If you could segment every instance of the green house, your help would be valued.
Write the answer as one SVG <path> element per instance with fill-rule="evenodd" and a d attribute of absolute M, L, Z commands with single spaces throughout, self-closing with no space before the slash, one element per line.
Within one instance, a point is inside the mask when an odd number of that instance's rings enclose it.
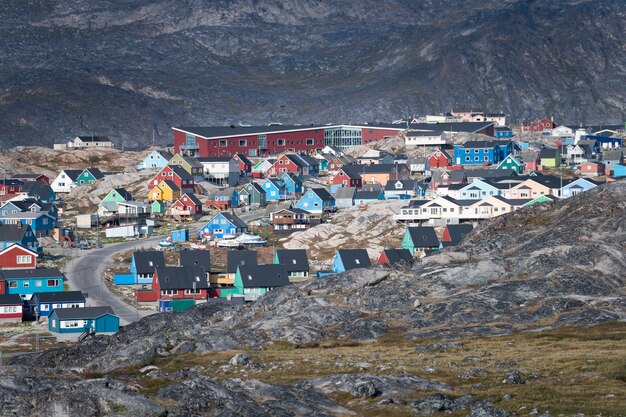
<path fill-rule="evenodd" d="M 78 177 L 76 181 L 77 185 L 89 184 L 98 180 L 104 178 L 104 174 L 100 170 L 96 168 L 85 168 Z"/>
<path fill-rule="evenodd" d="M 544 195 L 542 195 L 524 204 L 523 206 L 530 206 L 539 203 L 548 203 L 553 202 L 557 200 L 555 197 Z"/>
<path fill-rule="evenodd" d="M 413 256 L 419 255 L 423 255 L 431 251 L 439 249 L 440 243 L 435 231 L 433 227 L 422 226 L 424 227 L 407 227 L 402 242 L 402 248 L 409 250 Z"/>
<path fill-rule="evenodd" d="M 266 206 L 266 192 L 261 186 L 256 183 L 249 183 L 243 187 L 239 193 L 239 200 L 240 204 L 251 206 L 259 206 L 263 207 Z"/>
<path fill-rule="evenodd" d="M 245 301 L 255 301 L 261 296 L 273 289 L 289 285 L 288 274 L 284 265 L 276 264 L 267 264 L 263 265 L 242 265 L 238 267 L 235 277 L 234 285 L 237 289 L 239 295 L 243 295 Z"/>
<path fill-rule="evenodd" d="M 156 200 L 151 203 L 151 212 L 154 214 L 164 213 L 165 211 L 165 205 L 163 202 Z"/>
<path fill-rule="evenodd" d="M 517 158 L 512 155 L 509 155 L 498 165 L 497 169 L 502 170 L 515 170 L 516 173 L 521 174 L 524 169 L 524 165 L 522 161 L 518 158 Z"/>
<path fill-rule="evenodd" d="M 111 202 L 111 203 L 118 202 L 127 202 L 134 201 L 132 194 L 123 188 L 114 188 L 105 196 L 99 204 L 100 208 L 104 203 Z"/>

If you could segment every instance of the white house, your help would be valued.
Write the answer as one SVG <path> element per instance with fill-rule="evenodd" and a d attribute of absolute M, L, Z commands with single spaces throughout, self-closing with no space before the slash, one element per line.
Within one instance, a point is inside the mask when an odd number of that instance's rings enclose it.
<path fill-rule="evenodd" d="M 494 122 L 495 126 L 498 127 L 502 127 L 506 126 L 506 115 L 505 115 L 501 113 L 486 113 L 485 116 L 484 121 L 490 122 Z"/>
<path fill-rule="evenodd" d="M 114 145 L 108 138 L 99 136 L 78 136 L 73 139 L 69 141 L 65 144 L 55 144 L 53 149 L 80 148 L 113 148 Z"/>
<path fill-rule="evenodd" d="M 78 185 L 77 181 L 83 170 L 62 170 L 50 185 L 52 189 L 55 193 L 68 193 L 74 188 Z"/>
<path fill-rule="evenodd" d="M 570 127 L 563 125 L 556 127 L 552 129 L 551 136 L 562 138 L 573 138 L 574 132 L 574 130 Z"/>
<path fill-rule="evenodd" d="M 405 147 L 430 146 L 438 146 L 443 145 L 449 143 L 444 134 L 440 131 L 409 130 L 406 134 L 405 139 Z"/>
<path fill-rule="evenodd" d="M 201 157 L 196 158 L 202 165 L 204 178 L 211 182 L 223 185 L 226 184 L 230 186 L 234 186 L 238 183 L 240 172 L 240 167 L 239 163 L 235 158 L 229 157 Z"/>

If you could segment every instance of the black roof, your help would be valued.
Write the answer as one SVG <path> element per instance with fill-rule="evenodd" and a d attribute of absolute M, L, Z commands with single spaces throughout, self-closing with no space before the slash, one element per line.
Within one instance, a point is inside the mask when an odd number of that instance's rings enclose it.
<path fill-rule="evenodd" d="M 391 248 L 389 249 L 384 249 L 383 251 L 388 259 L 390 266 L 401 262 L 407 263 L 411 262 L 413 258 L 409 250 L 404 248 L 398 249 Z"/>
<path fill-rule="evenodd" d="M 64 172 L 72 181 L 76 181 L 80 175 L 83 171 L 84 170 L 78 170 L 66 169 L 61 172 Z"/>
<path fill-rule="evenodd" d="M 433 227 L 423 226 L 425 227 L 408 227 L 407 229 L 412 240 L 414 247 L 423 248 L 427 248 L 439 246 L 439 240 Z"/>
<path fill-rule="evenodd" d="M 196 159 L 201 163 L 221 162 L 228 162 L 234 158 L 231 157 L 197 157 Z"/>
<path fill-rule="evenodd" d="M 42 181 L 28 181 L 23 184 L 21 188 L 21 193 L 27 194 L 31 197 L 43 200 L 49 200 L 51 195 L 53 191 L 50 185 Z"/>
<path fill-rule="evenodd" d="M 376 200 L 380 197 L 381 193 L 379 189 L 379 191 L 369 190 L 357 190 L 354 196 L 355 201 L 359 199 L 364 200 Z"/>
<path fill-rule="evenodd" d="M 311 188 L 309 190 L 316 194 L 316 195 L 322 199 L 322 201 L 327 201 L 334 200 L 334 197 L 324 188 Z"/>
<path fill-rule="evenodd" d="M 95 136 L 91 135 L 93 136 L 76 136 L 84 142 L 94 142 L 105 141 L 109 141 L 111 140 L 107 137 L 103 136 Z"/>
<path fill-rule="evenodd" d="M 223 211 L 218 214 L 222 214 L 224 218 L 225 218 L 235 226 L 242 229 L 247 227 L 247 226 L 246 222 L 241 219 L 237 216 L 231 213 L 232 212 Z"/>
<path fill-rule="evenodd" d="M 340 256 L 344 267 L 346 271 L 351 269 L 371 267 L 371 262 L 368 254 L 365 249 L 339 249 L 337 256 Z"/>
<path fill-rule="evenodd" d="M 552 158 L 556 158 L 558 151 L 556 148 L 543 148 L 540 153 L 540 158 L 546 158 L 550 159 Z"/>
<path fill-rule="evenodd" d="M 481 168 L 477 169 L 469 169 L 464 171 L 467 178 L 494 178 L 507 177 L 518 176 L 517 170 L 511 169 L 498 169 Z"/>
<path fill-rule="evenodd" d="M 94 319 L 102 316 L 108 314 L 115 315 L 111 307 L 109 306 L 100 306 L 98 307 L 68 308 L 64 308 L 54 309 L 53 312 L 60 320 L 87 319 Z"/>
<path fill-rule="evenodd" d="M 114 188 L 114 191 L 118 193 L 125 201 L 133 201 L 134 199 L 131 193 L 126 190 L 125 188 Z"/>
<path fill-rule="evenodd" d="M 276 264 L 266 264 L 264 265 L 243 265 L 239 267 L 239 271 L 243 286 L 247 288 L 272 287 L 279 287 L 288 285 L 289 283 L 287 271 L 284 265 Z"/>
<path fill-rule="evenodd" d="M 287 271 L 288 272 L 305 271 L 309 271 L 309 265 L 307 253 L 305 249 L 276 249 L 276 255 L 278 259 L 278 263 L 284 266 Z"/>
<path fill-rule="evenodd" d="M 21 242 L 25 235 L 28 229 L 30 231 L 30 226 L 26 225 L 4 224 L 0 224 L 0 242 Z"/>
<path fill-rule="evenodd" d="M 80 291 L 60 291 L 56 292 L 42 292 L 33 294 L 33 298 L 36 297 L 42 303 L 48 303 L 71 302 L 85 302 L 85 298 L 84 294 Z"/>
<path fill-rule="evenodd" d="M 55 268 L 37 268 L 33 269 L 26 269 L 4 270 L 0 270 L 0 280 L 13 279 L 42 278 L 55 278 L 64 277 L 62 273 L 59 269 Z"/>
<path fill-rule="evenodd" d="M 22 305 L 24 302 L 18 294 L 0 294 L 0 305 Z"/>
<path fill-rule="evenodd" d="M 447 225 L 448 233 L 450 237 L 450 245 L 457 245 L 463 240 L 465 236 L 473 231 L 473 226 L 470 224 L 458 224 L 454 225 Z"/>
<path fill-rule="evenodd" d="M 206 272 L 209 272 L 211 264 L 210 257 L 210 250 L 183 250 L 179 252 L 179 266 L 199 266 L 204 268 Z"/>
<path fill-rule="evenodd" d="M 240 160 L 240 161 L 246 165 L 252 165 L 252 162 L 242 153 L 237 153 L 236 155 Z"/>
<path fill-rule="evenodd" d="M 170 290 L 193 289 L 195 283 L 195 289 L 208 289 L 209 286 L 205 269 L 199 266 L 183 266 L 179 267 L 159 267 L 156 271 L 161 290 Z"/>
<path fill-rule="evenodd" d="M 133 253 L 133 255 L 138 275 L 139 274 L 153 274 L 156 267 L 161 267 L 165 266 L 165 260 L 163 252 L 159 251 L 137 251 Z"/>
<path fill-rule="evenodd" d="M 451 122 L 449 123 L 424 123 L 410 124 L 408 129 L 417 130 L 427 130 L 445 132 L 460 132 L 475 133 L 495 123 L 493 122 Z"/>
<path fill-rule="evenodd" d="M 33 180 L 38 178 L 44 176 L 44 174 L 38 173 L 16 173 L 18 174 L 13 174 L 10 179 L 22 180 L 23 179 L 33 179 Z M 34 182 L 32 181 L 26 181 L 29 182 Z"/>
<path fill-rule="evenodd" d="M 252 250 L 232 250 L 227 253 L 227 273 L 236 273 L 237 267 L 245 265 L 258 265 L 257 256 L 257 252 Z"/>
<path fill-rule="evenodd" d="M 510 140 L 486 140 L 482 141 L 468 141 L 461 145 L 464 148 L 492 148 L 496 146 L 501 146 L 506 147 L 510 142 Z"/>
<path fill-rule="evenodd" d="M 94 177 L 96 179 L 100 179 L 104 178 L 104 175 L 100 169 L 92 167 L 90 167 L 85 169 L 85 170 L 89 171 Z"/>
<path fill-rule="evenodd" d="M 177 176 L 184 180 L 193 180 L 193 176 L 181 166 L 179 165 L 168 165 Z"/>

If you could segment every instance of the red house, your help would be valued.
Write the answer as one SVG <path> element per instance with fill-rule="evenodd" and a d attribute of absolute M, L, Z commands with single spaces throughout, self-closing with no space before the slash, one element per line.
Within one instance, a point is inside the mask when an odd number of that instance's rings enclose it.
<path fill-rule="evenodd" d="M 209 286 L 206 272 L 203 267 L 195 266 L 183 266 L 181 267 L 159 267 L 155 269 L 152 285 L 152 289 L 157 297 L 157 299 L 191 298 L 200 299 L 207 299 Z"/>
<path fill-rule="evenodd" d="M 541 132 L 553 129 L 558 126 L 557 124 L 550 120 L 544 118 L 544 119 L 540 120 L 536 120 L 527 127 L 524 127 L 523 131 L 537 132 Z"/>
<path fill-rule="evenodd" d="M 452 165 L 452 158 L 445 150 L 439 149 L 434 152 L 428 157 L 428 168 L 446 168 Z"/>
<path fill-rule="evenodd" d="M 22 183 L 23 182 L 18 180 L 12 179 L 4 179 L 0 181 L 0 196 L 7 195 L 14 195 L 19 193 Z"/>
<path fill-rule="evenodd" d="M 605 174 L 605 164 L 598 162 L 586 162 L 581 165 L 580 169 L 583 176 L 600 176 Z"/>
<path fill-rule="evenodd" d="M 185 193 L 172 205 L 172 209 L 176 211 L 180 211 L 187 212 L 192 215 L 202 215 L 202 202 L 192 193 Z"/>
<path fill-rule="evenodd" d="M 195 184 L 193 176 L 187 172 L 184 168 L 176 165 L 171 166 L 167 165 L 148 183 L 148 189 L 151 190 L 159 184 L 161 180 L 172 180 L 182 191 L 193 192 Z"/>
<path fill-rule="evenodd" d="M 303 175 L 303 166 L 298 159 L 290 157 L 290 154 L 281 154 L 274 163 L 268 170 L 265 177 L 272 177 L 281 176 L 287 172 L 293 173 L 297 175 Z"/>
<path fill-rule="evenodd" d="M 49 184 L 49 177 L 43 174 L 15 174 L 10 178 L 12 179 L 24 182 L 35 181 L 39 181 L 44 182 Z"/>
<path fill-rule="evenodd" d="M 24 302 L 18 294 L 2 294 L 0 297 L 0 322 L 21 322 L 23 318 L 23 306 Z"/>
<path fill-rule="evenodd" d="M 18 244 L 13 244 L 0 251 L 0 269 L 31 269 L 36 268 L 36 263 L 38 255 L 37 253 Z"/>
<path fill-rule="evenodd" d="M 362 176 L 352 170 L 344 169 L 342 167 L 336 175 L 332 178 L 331 183 L 335 185 L 341 185 L 349 187 L 354 187 L 358 188 L 362 187 Z"/>
<path fill-rule="evenodd" d="M 408 249 L 384 249 L 381 253 L 378 259 L 378 265 L 392 265 L 402 263 L 408 264 L 412 261 L 413 257 L 411 253 Z"/>
<path fill-rule="evenodd" d="M 239 164 L 240 169 L 240 173 L 247 176 L 251 175 L 252 169 L 252 163 L 245 155 L 241 153 L 234 154 L 234 158 Z"/>

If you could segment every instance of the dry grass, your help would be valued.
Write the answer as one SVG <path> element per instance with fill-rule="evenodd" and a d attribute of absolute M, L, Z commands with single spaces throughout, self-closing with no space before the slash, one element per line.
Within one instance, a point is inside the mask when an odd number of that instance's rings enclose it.
<path fill-rule="evenodd" d="M 247 376 L 273 383 L 294 383 L 303 379 L 324 377 L 344 373 L 367 372 L 378 374 L 388 374 L 408 372 L 427 378 L 448 383 L 453 389 L 448 395 L 453 397 L 470 394 L 482 399 L 489 399 L 510 413 L 527 414 L 534 408 L 552 415 L 582 413 L 588 415 L 623 416 L 626 393 L 626 323 L 609 323 L 589 328 L 569 327 L 534 333 L 520 333 L 499 337 L 482 337 L 463 340 L 464 346 L 458 349 L 417 353 L 416 347 L 434 342 L 430 340 L 407 341 L 401 334 L 387 336 L 373 343 L 361 343 L 333 341 L 304 346 L 276 343 L 263 350 L 247 352 L 253 361 L 262 365 L 259 371 L 243 368 L 220 369 L 235 352 L 225 352 L 207 355 L 183 355 L 162 360 L 157 365 L 168 371 L 202 365 L 208 374 L 218 379 Z M 346 394 L 337 394 L 332 397 L 343 405 L 363 415 L 380 415 L 381 410 L 375 403 L 381 399 L 357 400 Z M 525 384 L 513 385 L 502 383 L 508 369 L 517 369 L 521 374 Z M 385 406 L 386 415 L 402 416 L 408 413 L 408 406 Z M 371 363 L 370 367 L 361 370 L 357 364 L 362 362 Z M 429 393 L 422 392 L 404 400 L 414 399 Z M 510 394 L 511 400 L 501 401 L 504 394 Z M 467 411 L 452 415 L 466 415 Z"/>

